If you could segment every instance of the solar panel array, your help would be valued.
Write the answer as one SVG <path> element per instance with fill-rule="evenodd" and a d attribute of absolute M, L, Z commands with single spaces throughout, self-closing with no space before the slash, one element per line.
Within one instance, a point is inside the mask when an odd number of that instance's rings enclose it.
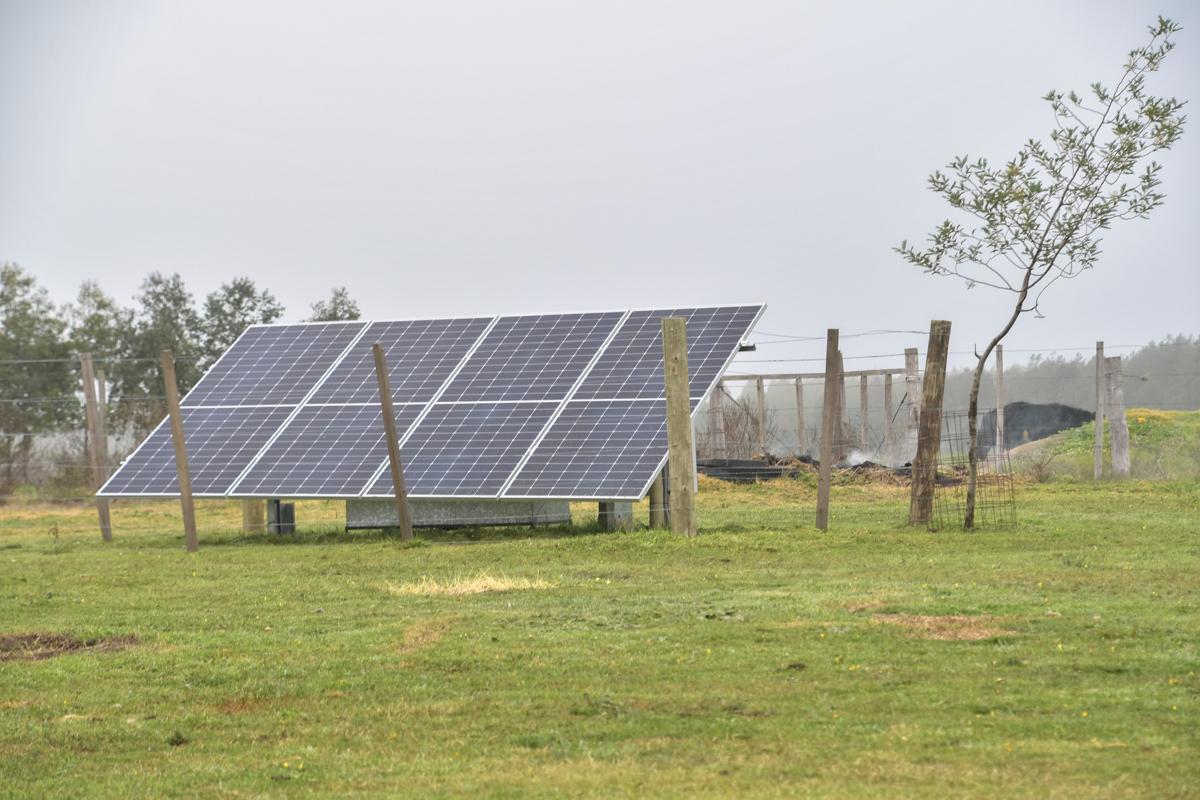
<path fill-rule="evenodd" d="M 251 326 L 183 398 L 182 413 L 194 494 L 202 496 L 261 497 L 387 497 L 392 493 L 372 349 L 378 341 L 385 349 L 409 497 L 635 499 L 643 495 L 667 457 L 661 318 L 676 315 L 686 318 L 692 411 L 712 389 L 763 310 L 758 305 L 448 319 Z M 100 490 L 104 496 L 170 496 L 178 493 L 170 429 L 165 419 Z"/>

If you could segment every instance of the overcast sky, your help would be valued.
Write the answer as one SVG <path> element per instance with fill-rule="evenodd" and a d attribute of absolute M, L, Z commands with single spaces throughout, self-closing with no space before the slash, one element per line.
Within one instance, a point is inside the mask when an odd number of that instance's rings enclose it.
<path fill-rule="evenodd" d="M 1163 12 L 1186 26 L 1151 90 L 1194 100 L 1200 96 L 1200 6 L 1183 2 L 826 3 L 596 2 L 75 2 L 0 0 L 0 259 L 24 264 L 63 302 L 88 278 L 127 302 L 147 271 L 180 272 L 197 297 L 243 274 L 271 290 L 298 320 L 335 285 L 346 285 L 369 318 L 765 301 L 770 305 L 759 330 L 792 335 L 926 329 L 930 317 L 953 320 L 952 351 L 969 350 L 999 327 L 1010 297 L 923 275 L 890 251 L 902 238 L 921 239 L 947 212 L 925 186 L 926 174 L 959 153 L 1005 160 L 1026 137 L 1044 137 L 1053 123 L 1041 94 L 1115 80 L 1128 50 L 1146 41 L 1145 27 Z M 1167 204 L 1148 221 L 1124 224 L 1109 234 L 1098 269 L 1047 294 L 1043 319 L 1024 318 L 1008 341 L 1010 351 L 1128 343 L 1200 331 L 1200 273 L 1195 235 L 1200 217 L 1200 132 L 1192 128 L 1163 160 Z M 759 361 L 820 356 L 822 343 L 763 346 L 741 366 L 782 371 L 817 364 Z M 893 352 L 925 341 L 912 334 L 846 339 L 846 356 Z"/>

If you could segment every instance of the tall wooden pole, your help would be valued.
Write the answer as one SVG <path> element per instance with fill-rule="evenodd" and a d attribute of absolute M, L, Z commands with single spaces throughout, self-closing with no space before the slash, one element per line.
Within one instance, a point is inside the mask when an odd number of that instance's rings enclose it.
<path fill-rule="evenodd" d="M 884 448 L 889 465 L 893 463 L 895 459 L 894 449 L 892 413 L 893 393 L 892 375 L 889 373 L 884 375 Z"/>
<path fill-rule="evenodd" d="M 85 406 L 85 420 L 88 436 L 88 448 L 90 456 L 94 489 L 98 491 L 107 478 L 106 460 L 100 429 L 100 414 L 97 402 L 92 358 L 90 353 L 83 353 L 81 357 L 81 367 Z M 107 498 L 95 497 L 101 535 L 104 542 L 112 542 L 110 510 Z"/>
<path fill-rule="evenodd" d="M 190 552 L 198 551 L 198 541 L 190 477 L 176 375 L 174 359 L 171 350 L 162 350 L 161 361 L 165 391 L 172 432 L 185 534 L 185 549 Z"/>
<path fill-rule="evenodd" d="M 803 378 L 795 378 L 795 392 L 797 412 L 796 417 L 798 444 L 798 454 L 802 455 L 807 452 L 807 442 L 804 401 Z"/>
<path fill-rule="evenodd" d="M 833 440 L 835 427 L 838 423 L 837 399 L 838 387 L 841 381 L 838 345 L 839 329 L 828 329 L 826 355 L 825 361 L 826 369 L 824 381 L 818 474 L 818 492 L 816 514 L 816 527 L 823 531 L 828 529 L 830 492 L 834 446 Z"/>
<path fill-rule="evenodd" d="M 859 433 L 860 447 L 863 452 L 864 457 L 869 447 L 869 436 L 868 379 L 866 375 L 860 376 L 860 428 Z"/>
<path fill-rule="evenodd" d="M 1104 345 L 1103 341 L 1097 341 L 1096 348 L 1095 411 L 1093 459 L 1094 473 L 1094 480 L 1102 479 L 1103 471 L 1104 410 L 1104 380 L 1105 366 Z"/>
<path fill-rule="evenodd" d="M 1003 344 L 997 344 L 995 351 L 996 391 L 996 406 L 995 431 L 997 452 L 1002 454 L 1007 450 L 1005 437 L 1004 378 Z"/>
<path fill-rule="evenodd" d="M 767 420 L 766 397 L 764 379 L 759 376 L 756 380 L 757 420 L 756 418 L 757 451 L 756 455 L 765 458 L 767 454 L 766 438 Z"/>
<path fill-rule="evenodd" d="M 843 463 L 846 458 L 846 447 L 849 440 L 849 432 L 846 420 L 846 379 L 842 354 L 839 349 L 835 355 L 835 362 L 836 378 L 835 382 L 836 396 L 834 405 L 835 411 L 835 432 L 832 438 L 834 463 Z"/>
<path fill-rule="evenodd" d="M 393 404 L 387 365 L 384 352 L 380 343 L 375 343 L 372 348 L 374 357 L 380 401 L 394 492 L 394 499 L 401 539 L 406 541 L 413 539 L 413 531 L 395 423 Z"/>
<path fill-rule="evenodd" d="M 1123 378 L 1121 358 L 1117 356 L 1105 358 L 1107 391 L 1105 403 L 1110 430 L 1112 467 L 1114 476 L 1127 477 L 1130 472 L 1129 436 L 1123 397 Z"/>
<path fill-rule="evenodd" d="M 694 510 L 695 475 L 690 407 L 686 320 L 680 317 L 662 318 L 668 446 L 668 462 L 670 518 L 672 531 L 691 537 L 697 534 Z"/>
<path fill-rule="evenodd" d="M 927 525 L 931 522 L 933 498 L 940 447 L 941 421 L 946 366 L 951 325 L 950 321 L 934 320 L 931 325 L 924 375 L 917 452 L 912 465 L 912 485 L 909 522 L 913 525 Z"/>

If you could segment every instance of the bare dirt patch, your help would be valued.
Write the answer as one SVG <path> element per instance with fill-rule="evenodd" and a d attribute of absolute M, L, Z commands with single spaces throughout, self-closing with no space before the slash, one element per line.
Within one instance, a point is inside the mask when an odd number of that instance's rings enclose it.
<path fill-rule="evenodd" d="M 138 643 L 135 636 L 126 636 L 83 639 L 67 634 L 40 632 L 0 635 L 0 661 L 29 660 L 43 660 L 71 653 L 88 652 L 113 652 L 125 649 Z"/>
<path fill-rule="evenodd" d="M 988 639 L 1003 635 L 1010 632 L 995 624 L 994 618 L 983 616 L 951 615 L 937 616 L 897 614 L 876 614 L 873 618 L 877 621 L 900 626 L 904 628 L 915 638 L 945 641 L 974 641 Z"/>

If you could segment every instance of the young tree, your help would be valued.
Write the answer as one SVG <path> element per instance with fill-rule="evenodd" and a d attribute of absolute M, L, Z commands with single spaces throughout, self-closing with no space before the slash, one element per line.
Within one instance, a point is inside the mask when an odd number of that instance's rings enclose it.
<path fill-rule="evenodd" d="M 79 405 L 75 398 L 78 376 L 70 363 L 69 349 L 64 340 L 66 326 L 58 309 L 34 277 L 15 264 L 0 264 L 0 386 L 4 387 L 0 401 L 0 499 L 10 494 L 14 486 L 26 476 L 36 434 L 79 424 Z"/>
<path fill-rule="evenodd" d="M 310 307 L 313 313 L 307 320 L 313 322 L 349 320 L 356 320 L 360 318 L 361 314 L 358 304 L 349 295 L 345 287 L 337 287 L 332 290 L 329 300 L 313 303 Z"/>
<path fill-rule="evenodd" d="M 200 338 L 205 367 L 212 364 L 237 338 L 251 324 L 272 322 L 282 316 L 284 308 L 268 290 L 259 290 L 250 278 L 236 278 L 207 296 L 205 301 L 203 330 Z"/>
<path fill-rule="evenodd" d="M 964 528 L 974 527 L 977 467 L 976 454 L 978 400 L 981 377 L 988 358 L 1024 313 L 1040 313 L 1039 303 L 1047 288 L 1091 269 L 1100 257 L 1100 233 L 1116 221 L 1147 217 L 1165 198 L 1158 190 L 1160 165 L 1150 159 L 1156 152 L 1170 148 L 1181 136 L 1184 124 L 1183 101 L 1149 94 L 1144 83 L 1174 47 L 1171 38 L 1181 27 L 1162 17 L 1149 30 L 1149 43 L 1132 51 L 1115 85 L 1092 84 L 1089 97 L 1053 91 L 1044 96 L 1054 114 L 1055 128 L 1049 133 L 1049 144 L 1030 139 L 1005 165 L 993 168 L 986 159 L 957 158 L 948 165 L 949 174 L 938 171 L 929 177 L 928 185 L 966 219 L 965 225 L 946 220 L 927 239 L 927 247 L 920 248 L 903 241 L 896 251 L 929 274 L 954 276 L 965 280 L 968 288 L 983 286 L 1010 293 L 1015 299 L 1006 322 L 978 356 L 969 397 L 969 471 Z"/>

